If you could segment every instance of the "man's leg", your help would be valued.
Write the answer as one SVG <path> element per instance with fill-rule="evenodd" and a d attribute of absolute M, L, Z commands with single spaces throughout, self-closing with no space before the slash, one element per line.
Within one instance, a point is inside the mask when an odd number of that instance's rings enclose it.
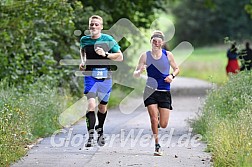
<path fill-rule="evenodd" d="M 98 123 L 97 127 L 102 129 L 103 131 L 103 126 L 106 118 L 107 112 L 107 104 L 101 104 L 101 102 L 98 106 L 98 110 L 97 114 L 99 123 Z"/>
<path fill-rule="evenodd" d="M 98 134 L 98 138 L 97 141 L 98 145 L 103 146 L 105 144 L 105 140 L 103 136 L 104 123 L 107 115 L 107 102 L 101 101 L 99 105 L 98 106 L 98 110 L 97 114 L 98 120 L 98 124 L 95 128 L 95 130 L 96 130 Z"/>
<path fill-rule="evenodd" d="M 95 98 L 89 98 L 88 101 L 88 110 L 86 116 L 87 129 L 88 131 L 89 136 L 88 141 L 86 145 L 86 147 L 90 147 L 92 146 L 94 135 L 93 137 L 94 133 L 94 129 L 96 120 L 95 115 Z"/>
<path fill-rule="evenodd" d="M 86 114 L 86 118 L 87 128 L 89 136 L 88 141 L 86 145 L 86 147 L 91 147 L 93 143 L 94 128 L 96 120 L 95 116 L 95 112 L 94 112 L 96 107 L 95 98 L 96 98 L 97 86 L 96 79 L 92 77 L 88 76 L 85 76 L 84 79 L 84 89 L 85 87 L 84 93 L 86 96 L 88 100 L 88 110 Z"/>
<path fill-rule="evenodd" d="M 110 96 L 110 94 L 112 86 L 112 79 L 107 79 L 102 82 L 99 83 L 99 85 L 98 90 L 99 90 L 98 94 L 98 98 L 99 102 L 97 115 L 99 123 L 98 124 L 95 128 L 98 134 L 98 136 L 97 143 L 101 146 L 103 146 L 105 144 L 105 140 L 103 136 L 104 123 L 107 115 L 107 104 L 109 100 Z"/>

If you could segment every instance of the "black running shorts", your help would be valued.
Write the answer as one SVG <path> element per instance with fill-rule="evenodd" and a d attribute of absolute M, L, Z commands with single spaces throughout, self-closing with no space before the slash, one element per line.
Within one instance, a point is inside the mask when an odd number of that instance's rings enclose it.
<path fill-rule="evenodd" d="M 172 110 L 172 101 L 170 91 L 161 91 L 155 90 L 151 88 L 147 87 L 145 87 L 144 94 L 143 96 L 144 100 L 145 107 L 147 107 L 149 105 L 153 104 L 157 104 L 158 106 L 158 107 L 162 108 L 166 108 Z"/>

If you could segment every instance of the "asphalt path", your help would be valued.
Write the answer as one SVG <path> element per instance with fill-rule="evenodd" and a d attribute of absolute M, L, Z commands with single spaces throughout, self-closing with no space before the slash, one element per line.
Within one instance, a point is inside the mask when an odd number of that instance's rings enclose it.
<path fill-rule="evenodd" d="M 67 167 L 71 166 L 84 167 L 127 167 L 131 166 L 136 167 L 178 167 L 182 166 L 189 167 L 204 167 L 211 166 L 211 155 L 205 152 L 206 144 L 200 141 L 201 135 L 193 133 L 187 121 L 194 118 L 201 110 L 206 92 L 214 86 L 210 83 L 196 79 L 186 78 L 177 78 L 172 85 L 173 107 L 170 117 L 168 127 L 164 129 L 159 129 L 160 137 L 160 143 L 164 152 L 163 156 L 153 156 L 154 150 L 154 142 L 152 135 L 149 116 L 145 107 L 143 106 L 141 97 L 134 99 L 134 104 L 130 102 L 124 105 L 125 107 L 136 104 L 141 104 L 132 114 L 126 114 L 122 112 L 117 108 L 109 110 L 105 124 L 105 128 L 106 146 L 100 147 L 95 143 L 94 147 L 86 148 L 85 144 L 87 140 L 87 135 L 85 120 L 81 120 L 73 126 L 56 131 L 54 135 L 43 139 L 29 150 L 26 156 L 16 163 L 12 165 L 13 167 L 54 166 Z"/>

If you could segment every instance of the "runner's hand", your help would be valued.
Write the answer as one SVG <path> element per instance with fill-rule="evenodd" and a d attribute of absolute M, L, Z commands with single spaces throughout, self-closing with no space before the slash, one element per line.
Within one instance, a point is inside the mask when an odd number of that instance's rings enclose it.
<path fill-rule="evenodd" d="M 140 69 L 139 68 L 140 74 L 144 72 L 145 70 L 146 72 L 147 65 L 142 65 Z"/>
<path fill-rule="evenodd" d="M 172 82 L 172 77 L 173 79 L 172 75 L 168 75 L 164 80 L 165 82 L 170 83 Z"/>
<path fill-rule="evenodd" d="M 139 69 L 139 70 L 134 71 L 134 72 L 133 76 L 137 78 L 141 76 L 141 72 L 142 74 L 145 70 L 146 72 L 146 69 L 147 65 L 142 65 Z"/>
<path fill-rule="evenodd" d="M 104 52 L 103 48 L 97 47 L 95 50 L 95 52 L 99 55 L 103 56 L 104 58 L 106 56 L 105 51 Z"/>
<path fill-rule="evenodd" d="M 82 71 L 85 70 L 85 66 L 84 63 L 82 63 L 79 65 L 79 69 Z"/>

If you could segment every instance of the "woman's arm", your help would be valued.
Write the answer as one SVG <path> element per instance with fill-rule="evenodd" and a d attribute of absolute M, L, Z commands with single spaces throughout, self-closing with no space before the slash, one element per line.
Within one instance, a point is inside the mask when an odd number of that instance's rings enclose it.
<path fill-rule="evenodd" d="M 146 53 L 142 53 L 144 54 L 140 54 L 142 55 L 140 56 L 138 64 L 133 74 L 133 77 L 139 78 L 142 72 L 144 72 L 146 68 Z"/>

